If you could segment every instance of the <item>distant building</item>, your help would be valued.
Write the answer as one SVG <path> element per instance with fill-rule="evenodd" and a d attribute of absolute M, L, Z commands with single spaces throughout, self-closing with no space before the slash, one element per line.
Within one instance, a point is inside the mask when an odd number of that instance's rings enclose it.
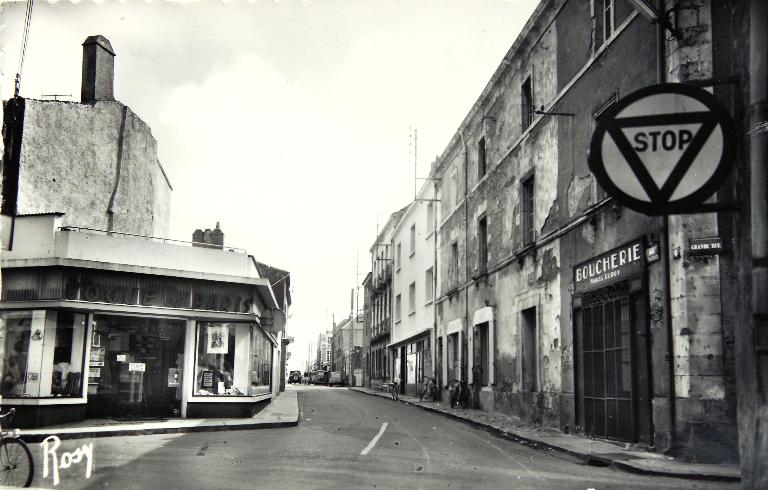
<path fill-rule="evenodd" d="M 392 240 L 394 248 L 394 273 L 392 281 L 393 309 L 393 322 L 388 346 L 395 376 L 401 380 L 401 388 L 405 394 L 417 395 L 426 377 L 434 378 L 434 348 L 435 342 L 434 331 L 435 317 L 434 302 L 436 295 L 437 276 L 435 259 L 437 248 L 436 226 L 439 221 L 436 212 L 439 201 L 435 201 L 435 187 L 432 181 L 427 181 L 418 194 L 418 198 L 405 209 L 392 232 Z M 441 343 L 443 339 L 437 338 L 437 344 Z"/>
<path fill-rule="evenodd" d="M 369 361 L 367 367 L 369 372 L 367 377 L 370 387 L 377 388 L 384 382 L 388 382 L 392 375 L 392 368 L 388 351 L 388 346 L 391 338 L 393 302 L 392 288 L 393 270 L 393 262 L 395 254 L 392 238 L 394 228 L 407 208 L 404 207 L 390 216 L 369 250 L 371 255 L 371 279 L 369 283 L 370 295 L 370 313 L 368 317 L 370 322 L 368 344 L 363 347 Z"/>

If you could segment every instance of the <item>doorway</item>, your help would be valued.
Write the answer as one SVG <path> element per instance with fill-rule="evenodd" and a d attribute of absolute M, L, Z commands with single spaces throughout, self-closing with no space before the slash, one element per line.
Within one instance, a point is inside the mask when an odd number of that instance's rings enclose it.
<path fill-rule="evenodd" d="M 104 315 L 95 315 L 91 344 L 87 414 L 90 418 L 110 416 L 136 418 L 180 416 L 185 329 L 186 321 Z"/>
<path fill-rule="evenodd" d="M 584 305 L 580 312 L 581 344 L 581 357 L 583 384 L 581 402 L 585 432 L 591 435 L 626 441 L 635 441 L 635 414 L 633 396 L 632 322 L 630 298 L 622 284 L 618 287 L 606 288 L 594 294 L 585 293 Z"/>

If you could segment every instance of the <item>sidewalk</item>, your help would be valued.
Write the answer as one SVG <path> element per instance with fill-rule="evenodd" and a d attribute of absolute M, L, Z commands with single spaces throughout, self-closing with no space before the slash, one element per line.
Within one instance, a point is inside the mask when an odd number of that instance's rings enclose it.
<path fill-rule="evenodd" d="M 583 436 L 565 434 L 555 429 L 536 427 L 524 424 L 518 419 L 500 414 L 470 409 L 451 409 L 447 404 L 428 401 L 420 402 L 417 397 L 400 395 L 399 401 L 463 421 L 498 435 L 537 449 L 565 452 L 595 466 L 612 466 L 631 472 L 652 475 L 727 482 L 740 481 L 740 470 L 738 465 L 700 464 L 683 462 L 659 453 L 629 449 L 623 445 L 602 440 L 596 440 Z M 391 401 L 391 394 L 365 388 L 353 387 L 352 390 L 371 395 L 384 397 Z"/>
<path fill-rule="evenodd" d="M 74 439 L 136 435 L 234 430 L 251 430 L 255 429 L 289 427 L 298 425 L 299 415 L 297 393 L 294 389 L 288 388 L 252 418 L 236 418 L 176 419 L 146 422 L 126 422 L 109 419 L 89 420 L 71 424 L 52 426 L 40 429 L 19 431 L 25 442 L 40 442 L 49 436 L 55 435 L 61 439 Z"/>

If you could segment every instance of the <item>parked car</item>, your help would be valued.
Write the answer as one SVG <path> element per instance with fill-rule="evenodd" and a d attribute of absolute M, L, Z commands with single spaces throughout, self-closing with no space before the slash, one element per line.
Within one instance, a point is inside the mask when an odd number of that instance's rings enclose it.
<path fill-rule="evenodd" d="M 336 385 L 340 386 L 344 384 L 343 381 L 342 373 L 340 372 L 331 372 L 328 378 L 327 382 L 328 386 Z"/>
<path fill-rule="evenodd" d="M 295 370 L 294 371 L 290 371 L 288 381 L 288 383 L 300 383 L 302 375 L 301 376 L 301 371 Z"/>
<path fill-rule="evenodd" d="M 313 373 L 311 380 L 312 384 L 326 384 L 327 382 L 327 372 L 325 371 L 317 371 Z"/>

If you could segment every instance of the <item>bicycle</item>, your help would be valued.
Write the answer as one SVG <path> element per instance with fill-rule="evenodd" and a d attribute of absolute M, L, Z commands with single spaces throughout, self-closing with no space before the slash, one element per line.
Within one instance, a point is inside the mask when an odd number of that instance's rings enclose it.
<path fill-rule="evenodd" d="M 469 391 L 468 386 L 466 381 L 454 380 L 454 387 L 450 403 L 451 408 L 456 408 L 460 406 L 462 409 L 466 409 L 469 404 Z"/>
<path fill-rule="evenodd" d="M 20 437 L 18 430 L 8 431 L 3 431 L 0 426 L 0 485 L 30 487 L 34 474 L 34 464 L 31 453 L 25 442 Z M 9 423 L 15 412 L 15 407 L 8 412 L 0 417 L 0 421 Z"/>
<path fill-rule="evenodd" d="M 399 398 L 400 385 L 399 381 L 393 381 L 390 386 L 390 390 L 391 394 L 393 400 L 397 401 Z"/>
<path fill-rule="evenodd" d="M 440 400 L 440 391 L 435 378 L 425 377 L 426 380 L 424 384 L 424 387 L 421 393 L 419 401 L 421 402 L 426 394 L 429 394 L 431 400 L 436 402 Z"/>

